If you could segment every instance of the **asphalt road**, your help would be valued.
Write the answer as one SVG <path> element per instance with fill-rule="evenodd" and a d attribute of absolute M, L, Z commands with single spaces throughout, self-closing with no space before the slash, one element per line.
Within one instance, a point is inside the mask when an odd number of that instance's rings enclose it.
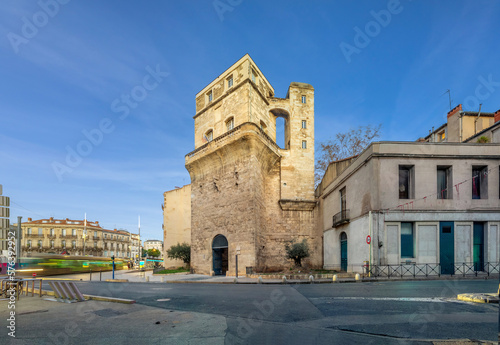
<path fill-rule="evenodd" d="M 457 301 L 456 294 L 470 292 L 497 292 L 499 280 L 446 280 L 441 281 L 421 281 L 327 284 L 286 285 L 198 284 L 78 282 L 78 286 L 83 293 L 133 299 L 140 305 L 169 310 L 207 314 L 225 320 L 225 344 L 408 344 L 429 343 L 428 339 L 476 339 L 498 341 L 498 305 L 474 304 Z"/>

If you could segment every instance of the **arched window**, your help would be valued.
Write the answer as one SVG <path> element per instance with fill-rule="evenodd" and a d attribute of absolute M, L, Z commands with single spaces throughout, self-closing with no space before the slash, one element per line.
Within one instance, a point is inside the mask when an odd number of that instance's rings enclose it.
<path fill-rule="evenodd" d="M 226 122 L 226 126 L 228 132 L 229 131 L 233 129 L 234 127 L 234 117 L 229 118 Z"/>
<path fill-rule="evenodd" d="M 205 133 L 204 138 L 207 142 L 209 142 L 213 140 L 213 130 L 210 130 Z"/>

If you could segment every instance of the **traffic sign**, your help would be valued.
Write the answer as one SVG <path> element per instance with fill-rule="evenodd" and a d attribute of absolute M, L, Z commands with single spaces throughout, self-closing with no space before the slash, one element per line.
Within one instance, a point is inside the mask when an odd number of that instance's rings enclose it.
<path fill-rule="evenodd" d="M 366 238 L 366 243 L 369 244 L 371 243 L 371 236 L 368 235 Z"/>

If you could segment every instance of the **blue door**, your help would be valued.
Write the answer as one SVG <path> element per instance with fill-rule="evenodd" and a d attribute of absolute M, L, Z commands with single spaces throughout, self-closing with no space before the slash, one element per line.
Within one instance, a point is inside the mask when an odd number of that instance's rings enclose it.
<path fill-rule="evenodd" d="M 441 274 L 454 274 L 455 269 L 454 264 L 454 222 L 440 222 L 440 260 Z"/>
<path fill-rule="evenodd" d="M 473 229 L 473 249 L 474 271 L 484 271 L 484 224 L 475 222 Z"/>
<path fill-rule="evenodd" d="M 347 236 L 345 232 L 342 232 L 340 237 L 341 249 L 341 270 L 343 271 L 347 271 L 348 262 L 347 249 L 348 249 L 347 244 Z"/>

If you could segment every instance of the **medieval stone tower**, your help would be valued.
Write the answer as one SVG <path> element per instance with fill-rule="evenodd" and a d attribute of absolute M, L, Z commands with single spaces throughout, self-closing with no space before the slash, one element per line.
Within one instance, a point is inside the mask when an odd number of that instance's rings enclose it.
<path fill-rule="evenodd" d="M 236 266 L 235 254 L 238 254 L 238 271 L 240 275 L 252 270 L 277 270 L 290 266 L 290 261 L 285 258 L 285 245 L 286 241 L 307 239 L 312 255 L 305 263 L 319 268 L 322 264 L 322 235 L 315 226 L 316 216 L 314 193 L 314 88 L 309 84 L 291 82 L 285 99 L 274 97 L 274 89 L 253 61 L 247 54 L 200 91 L 196 96 L 195 133 L 195 150 L 185 156 L 185 164 L 191 178 L 191 266 L 196 273 L 234 274 Z M 279 117 L 284 119 L 284 148 L 276 144 L 276 121 Z"/>

